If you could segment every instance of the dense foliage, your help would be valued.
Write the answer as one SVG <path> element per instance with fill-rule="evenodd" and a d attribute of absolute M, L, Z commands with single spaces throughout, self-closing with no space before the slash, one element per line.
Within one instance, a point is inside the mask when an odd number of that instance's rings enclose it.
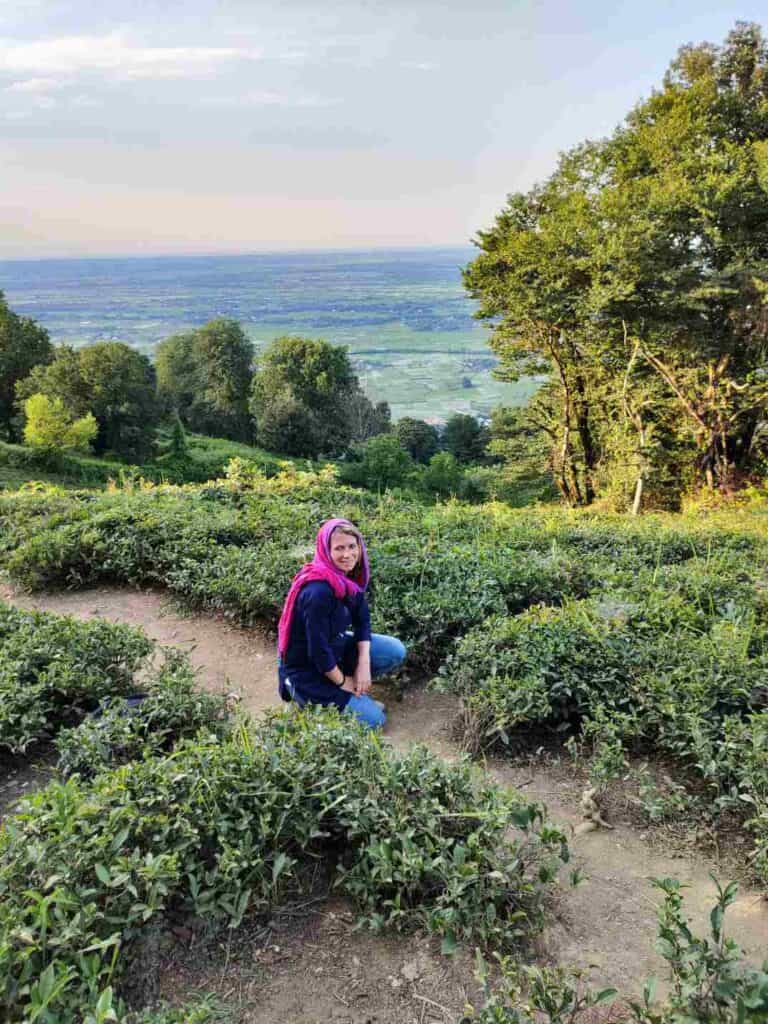
<path fill-rule="evenodd" d="M 0 602 L 0 748 L 13 753 L 23 751 L 33 742 L 49 738 L 62 726 L 76 723 L 105 697 L 131 693 L 134 674 L 150 653 L 152 645 L 143 633 L 133 628 L 100 620 L 84 622 L 42 613 L 21 611 Z"/>
<path fill-rule="evenodd" d="M 340 486 L 329 469 L 318 475 L 287 470 L 270 479 L 241 461 L 232 465 L 231 479 L 200 487 L 139 489 L 102 495 L 47 492 L 0 497 L 0 558 L 14 582 L 33 588 L 111 581 L 163 585 L 191 605 L 220 611 L 242 622 L 275 623 L 291 577 L 311 549 L 318 522 L 337 513 L 356 520 L 369 542 L 373 575 L 371 598 L 375 629 L 401 636 L 409 648 L 405 673 L 438 673 L 439 685 L 462 697 L 465 740 L 473 749 L 538 728 L 583 739 L 607 763 L 623 765 L 627 752 L 657 750 L 675 758 L 712 813 L 742 811 L 758 840 L 753 862 L 760 874 L 768 874 L 768 615 L 763 567 L 768 549 L 760 502 L 753 512 L 629 520 L 611 516 L 510 510 L 500 506 L 422 505 Z"/>
<path fill-rule="evenodd" d="M 25 401 L 23 406 L 25 419 L 24 436 L 25 444 L 44 453 L 53 461 L 67 449 L 87 449 L 97 434 L 98 427 L 92 413 L 74 420 L 59 397 L 52 399 L 42 394 L 34 394 Z"/>
<path fill-rule="evenodd" d="M 0 442 L 0 489 L 15 490 L 23 485 L 32 490 L 41 483 L 49 483 L 69 488 L 83 487 L 98 488 L 115 484 L 119 486 L 140 485 L 142 481 L 153 483 L 201 483 L 223 476 L 232 460 L 245 460 L 267 476 L 276 475 L 287 461 L 261 449 L 229 440 L 185 433 L 182 450 L 173 442 L 173 431 L 160 428 L 157 433 L 158 455 L 138 465 L 116 459 L 100 458 L 71 451 L 56 454 L 52 459 L 46 450 Z"/>
<path fill-rule="evenodd" d="M 580 145 L 563 156 L 553 175 L 527 193 L 512 195 L 492 228 L 478 235 L 479 254 L 465 272 L 467 287 L 481 301 L 480 315 L 493 323 L 492 345 L 508 378 L 544 371 L 549 378 L 528 408 L 528 423 L 548 438 L 548 463 L 561 494 L 570 504 L 590 503 L 598 493 L 623 508 L 644 503 L 670 508 L 696 483 L 727 490 L 763 467 L 767 389 L 764 373 L 768 290 L 768 47 L 758 26 L 739 23 L 721 46 L 683 47 L 658 90 L 638 104 L 608 140 Z"/>
<path fill-rule="evenodd" d="M 441 435 L 441 442 L 444 449 L 455 457 L 458 462 L 463 463 L 481 462 L 484 458 L 489 437 L 487 428 L 472 415 L 456 413 L 448 417 Z"/>
<path fill-rule="evenodd" d="M 253 380 L 250 408 L 255 421 L 257 442 L 270 450 L 296 456 L 316 457 L 320 454 L 338 454 L 354 441 L 362 441 L 389 428 L 389 409 L 385 402 L 374 407 L 363 393 L 346 349 L 321 340 L 289 335 L 275 340 L 259 353 Z"/>
<path fill-rule="evenodd" d="M 435 426 L 422 420 L 411 417 L 401 417 L 394 426 L 394 433 L 401 445 L 408 453 L 414 461 L 426 464 L 437 453 L 439 445 L 439 432 Z"/>
<path fill-rule="evenodd" d="M 151 453 L 160 411 L 156 396 L 155 371 L 148 358 L 127 345 L 117 342 L 100 342 L 77 350 L 64 346 L 57 347 L 49 364 L 36 366 L 15 388 L 20 405 L 33 395 L 43 394 L 53 401 L 59 400 L 69 415 L 76 419 L 92 414 L 99 425 L 93 448 L 99 455 L 107 452 L 140 462 Z"/>
<path fill-rule="evenodd" d="M 170 337 L 159 344 L 155 352 L 158 395 L 166 413 L 177 412 L 186 427 L 197 433 L 248 441 L 252 434 L 248 405 L 254 349 L 239 323 L 230 319 L 220 318 L 211 321 L 199 329 Z"/>
<path fill-rule="evenodd" d="M 494 788 L 464 764 L 447 765 L 420 748 L 396 758 L 353 721 L 340 719 L 334 709 L 299 715 L 275 715 L 253 729 L 242 727 L 228 741 L 202 737 L 177 747 L 171 758 L 155 757 L 98 776 L 91 785 L 76 779 L 51 785 L 31 799 L 0 833 L 0 1006 L 7 1021 L 42 1018 L 54 1024 L 121 1005 L 112 988 L 148 921 L 183 910 L 236 928 L 246 913 L 267 912 L 300 886 L 307 865 L 322 857 L 332 869 L 332 883 L 356 902 L 362 922 L 370 927 L 425 928 L 442 936 L 447 949 L 460 939 L 503 947 L 520 942 L 540 920 L 544 896 L 568 852 L 563 835 L 544 820 L 540 807 Z"/>
<path fill-rule="evenodd" d="M 89 778 L 103 770 L 170 750 L 180 739 L 193 736 L 203 728 L 221 736 L 228 730 L 226 700 L 224 696 L 207 693 L 197 688 L 195 675 L 185 655 L 169 650 L 160 668 L 140 680 L 141 692 L 126 700 L 113 693 L 99 702 L 99 708 L 78 725 L 59 731 L 55 743 L 60 756 L 56 767 L 65 776 L 77 774 L 82 778 Z"/>
<path fill-rule="evenodd" d="M 15 389 L 18 382 L 26 377 L 35 365 L 48 363 L 54 354 L 47 331 L 31 319 L 19 316 L 8 307 L 2 292 L 0 292 L 0 436 L 12 442 L 20 439 L 20 432 L 15 421 Z"/>

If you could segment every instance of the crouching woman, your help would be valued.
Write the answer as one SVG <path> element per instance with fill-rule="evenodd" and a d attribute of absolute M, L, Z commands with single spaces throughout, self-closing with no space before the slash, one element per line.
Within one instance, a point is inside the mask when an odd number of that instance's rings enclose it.
<path fill-rule="evenodd" d="M 336 705 L 343 714 L 354 715 L 371 729 L 382 728 L 386 720 L 384 706 L 370 696 L 371 679 L 390 674 L 405 658 L 405 647 L 394 637 L 371 633 L 369 611 L 365 595 L 370 576 L 366 548 L 360 531 L 346 519 L 331 519 L 323 524 L 318 532 L 313 560 L 303 566 L 292 581 L 280 618 L 278 636 L 280 696 L 285 700 L 292 700 L 302 707 L 307 704 Z"/>

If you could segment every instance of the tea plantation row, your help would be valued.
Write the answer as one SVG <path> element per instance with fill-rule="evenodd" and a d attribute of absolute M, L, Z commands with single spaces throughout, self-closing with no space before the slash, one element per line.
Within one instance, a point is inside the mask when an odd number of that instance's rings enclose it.
<path fill-rule="evenodd" d="M 544 898 L 568 852 L 563 834 L 546 822 L 540 806 L 496 789 L 465 764 L 447 765 L 422 749 L 397 759 L 361 728 L 332 712 L 275 715 L 258 726 L 227 716 L 222 699 L 196 692 L 187 660 L 175 654 L 141 682 L 148 696 L 131 710 L 120 696 L 137 687 L 132 675 L 151 646 L 139 632 L 105 623 L 86 623 L 1 608 L 4 646 L 26 670 L 27 700 L 36 702 L 35 679 L 45 693 L 57 692 L 61 715 L 48 714 L 37 740 L 109 696 L 103 712 L 59 733 L 60 769 L 70 780 L 51 782 L 0 829 L 0 1012 L 3 1020 L 57 1024 L 130 1019 L 118 993 L 121 977 L 150 922 L 188 914 L 235 929 L 246 914 L 265 914 L 309 884 L 309 866 L 322 860 L 328 881 L 354 900 L 361 922 L 373 928 L 423 928 L 442 936 L 446 948 L 461 940 L 503 948 L 520 941 L 542 921 Z M 84 673 L 80 690 L 57 686 L 75 665 Z"/>
<path fill-rule="evenodd" d="M 110 581 L 164 586 L 190 605 L 212 609 L 244 622 L 274 625 L 291 577 L 310 551 L 318 523 L 332 514 L 354 518 L 368 539 L 373 573 L 372 602 L 376 628 L 404 637 L 409 647 L 409 673 L 437 676 L 437 685 L 462 695 L 469 747 L 502 740 L 535 724 L 589 737 L 603 758 L 621 766 L 626 748 L 672 753 L 690 778 L 697 777 L 714 809 L 742 807 L 757 838 L 755 866 L 768 879 L 768 686 L 765 681 L 768 634 L 767 518 L 765 509 L 695 517 L 659 516 L 640 519 L 558 512 L 513 511 L 499 505 L 430 507 L 341 487 L 329 469 L 317 475 L 292 472 L 268 480 L 242 463 L 234 463 L 228 480 L 200 487 L 144 489 L 100 495 L 43 493 L 0 497 L 0 562 L 15 583 L 35 589 Z"/>
<path fill-rule="evenodd" d="M 169 658 L 141 681 L 150 696 L 130 715 L 119 698 L 77 728 L 60 732 L 61 768 L 79 776 L 41 792 L 0 834 L 0 1007 L 10 1021 L 107 1021 L 125 1017 L 118 993 L 120 976 L 148 921 L 188 912 L 235 926 L 246 912 L 267 911 L 304 883 L 306 864 L 322 857 L 372 927 L 421 925 L 444 936 L 502 948 L 540 921 L 543 896 L 568 848 L 535 805 L 501 794 L 461 766 L 446 766 L 421 750 L 400 760 L 332 714 L 278 717 L 255 730 L 227 719 L 220 700 L 196 693 L 184 659 Z M 620 521 L 557 516 L 523 517 L 497 507 L 426 509 L 341 491 L 331 480 L 296 477 L 182 490 L 163 489 L 102 496 L 25 495 L 0 501 L 4 558 L 13 576 L 28 583 L 107 579 L 173 584 L 182 569 L 189 588 L 173 587 L 183 597 L 242 618 L 273 621 L 286 582 L 310 542 L 318 520 L 344 507 L 372 540 L 376 614 L 416 645 L 416 670 L 441 665 L 440 684 L 461 690 L 479 733 L 489 739 L 533 720 L 606 729 L 609 740 L 639 737 L 625 725 L 634 716 L 649 737 L 686 758 L 687 724 L 719 680 L 706 725 L 731 731 L 732 771 L 742 771 L 751 741 L 755 768 L 741 793 L 755 792 L 763 740 L 754 741 L 764 629 L 761 570 L 764 548 L 760 518 L 724 521 L 660 520 L 622 527 Z M 80 717 L 105 699 L 133 691 L 150 647 L 140 633 L 102 623 L 83 624 L 1 608 L 0 660 L 25 687 L 25 708 L 41 707 L 37 720 L 5 725 L 5 746 L 18 751 Z M 768 1003 L 765 975 L 726 985 L 728 973 L 745 977 L 733 950 L 717 964 L 697 947 L 696 976 L 710 990 L 717 971 L 721 1006 L 700 1020 L 758 1020 Z M 532 986 L 540 1013 L 574 999 L 570 986 L 544 974 Z M 478 1021 L 527 1021 L 518 1002 L 493 995 Z M 676 685 L 687 657 L 699 666 L 699 681 L 676 718 Z M 649 687 L 672 649 L 677 659 L 665 683 L 666 703 L 652 693 L 639 705 L 640 679 Z M 66 558 L 46 560 L 44 537 L 65 537 Z M 207 1018 L 203 1010 L 152 1017 L 153 1022 Z M 672 717 L 654 733 L 641 711 Z M 698 662 L 699 641 L 707 636 L 709 661 Z M 655 1009 L 637 1020 L 677 1020 Z M 166 753 L 181 737 L 200 728 L 201 734 Z M 491 682 L 505 676 L 495 703 Z M 517 838 L 503 838 L 510 818 Z M 113 766 L 142 756 L 129 770 Z"/>

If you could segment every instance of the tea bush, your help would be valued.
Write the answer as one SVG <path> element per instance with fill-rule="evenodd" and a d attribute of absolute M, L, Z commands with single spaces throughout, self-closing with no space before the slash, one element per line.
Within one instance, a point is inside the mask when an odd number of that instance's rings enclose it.
<path fill-rule="evenodd" d="M 595 992 L 584 981 L 583 972 L 559 968 L 523 967 L 507 958 L 499 958 L 501 980 L 492 989 L 486 964 L 480 959 L 478 974 L 486 992 L 485 1006 L 479 1011 L 471 1009 L 459 1024 L 574 1024 L 579 1020 L 592 1021 L 591 1009 L 603 1003 L 611 1003 L 603 1020 L 633 1022 L 637 1024 L 763 1024 L 768 1017 L 768 959 L 759 970 L 748 966 L 738 945 L 726 936 L 723 925 L 725 913 L 736 897 L 737 888 L 733 883 L 724 889 L 718 885 L 718 900 L 710 915 L 710 937 L 695 937 L 684 917 L 680 884 L 674 879 L 653 880 L 665 897 L 659 911 L 657 950 L 668 963 L 668 993 L 662 1003 L 655 1002 L 656 981 L 652 978 L 645 984 L 642 1001 L 630 1000 L 618 1002 L 614 988 Z"/>
<path fill-rule="evenodd" d="M 607 749 L 620 767 L 622 745 L 666 751 L 705 782 L 713 811 L 750 808 L 758 845 L 754 862 L 766 878 L 768 843 L 768 716 L 762 708 L 768 701 L 765 681 L 768 668 L 768 629 L 757 625 L 746 601 L 741 615 L 731 593 L 726 602 L 729 617 L 718 615 L 715 602 L 695 604 L 673 591 L 647 590 L 642 598 L 623 592 L 564 604 L 558 608 L 540 606 L 517 616 L 494 618 L 462 637 L 433 684 L 463 696 L 465 741 L 470 748 L 508 740 L 514 731 L 536 724 L 562 730 L 582 730 L 603 758 Z"/>
<path fill-rule="evenodd" d="M 215 1022 L 226 1021 L 231 1019 L 226 1010 L 219 1006 L 213 998 L 207 998 L 175 1007 L 166 1006 L 150 1011 L 129 1015 L 126 1024 L 215 1024 Z"/>
<path fill-rule="evenodd" d="M 135 706 L 128 705 L 124 699 L 111 697 L 101 703 L 101 710 L 92 714 L 76 727 L 62 730 L 54 741 L 59 754 L 57 768 L 65 777 L 76 773 L 82 778 L 88 778 L 105 769 L 169 751 L 180 739 L 194 736 L 201 729 L 223 736 L 229 729 L 226 697 L 198 691 L 194 673 L 185 654 L 168 650 L 161 668 L 140 683 L 146 692 Z"/>
<path fill-rule="evenodd" d="M 166 575 L 164 583 L 190 606 L 219 612 L 244 624 L 251 625 L 257 622 L 276 623 L 292 578 L 306 558 L 305 554 L 286 552 L 282 544 L 264 543 L 257 546 L 242 548 L 225 547 L 213 550 L 207 561 L 184 557 Z"/>
<path fill-rule="evenodd" d="M 439 673 L 440 683 L 464 697 L 473 743 L 497 738 L 535 722 L 566 731 L 591 728 L 588 739 L 621 757 L 622 743 L 665 750 L 700 775 L 719 809 L 739 803 L 765 833 L 761 772 L 738 773 L 732 747 L 749 739 L 738 727 L 766 705 L 765 662 L 768 645 L 768 541 L 764 505 L 741 511 L 634 517 L 549 509 L 516 511 L 498 503 L 425 505 L 390 494 L 376 496 L 339 485 L 330 466 L 315 474 L 288 467 L 269 480 L 250 463 L 234 459 L 225 478 L 199 487 L 136 487 L 101 495 L 47 493 L 0 497 L 0 563 L 13 582 L 32 588 L 110 581 L 166 587 L 187 604 L 220 612 L 238 621 L 274 626 L 292 574 L 310 553 L 318 523 L 334 514 L 357 521 L 368 541 L 373 573 L 370 594 L 374 628 L 400 636 L 407 644 L 410 675 Z"/>
<path fill-rule="evenodd" d="M 267 912 L 299 885 L 304 866 L 322 856 L 335 866 L 334 886 L 357 901 L 362 922 L 372 927 L 421 928 L 443 935 L 446 948 L 461 940 L 503 947 L 518 943 L 541 922 L 545 897 L 568 850 L 564 836 L 546 821 L 541 807 L 495 787 L 464 763 L 448 765 L 420 748 L 398 759 L 360 726 L 328 709 L 311 713 L 277 714 L 250 730 L 242 727 L 224 743 L 213 737 L 184 742 L 168 757 L 152 758 L 99 775 L 90 786 L 77 778 L 52 784 L 29 800 L 0 833 L 0 1011 L 8 1022 L 42 1018 L 53 1024 L 122 1007 L 113 989 L 130 957 L 130 945 L 150 920 L 168 911 L 193 913 L 236 927 L 247 913 Z"/>
<path fill-rule="evenodd" d="M 139 630 L 98 620 L 80 622 L 72 618 L 19 610 L 0 602 L 0 746 L 13 753 L 21 753 L 33 742 L 49 738 L 62 726 L 77 721 L 107 696 L 130 693 L 134 686 L 133 677 L 152 649 L 152 642 Z"/>
<path fill-rule="evenodd" d="M 292 575 L 311 550 L 318 523 L 336 513 L 357 520 L 369 542 L 374 579 L 371 598 L 380 629 L 400 634 L 411 649 L 411 668 L 434 669 L 450 648 L 454 638 L 492 614 L 517 611 L 539 601 L 558 604 L 567 594 L 587 594 L 597 581 L 592 567 L 544 538 L 533 536 L 494 507 L 464 524 L 451 505 L 437 509 L 343 488 L 326 474 L 282 473 L 270 480 L 234 466 L 231 480 L 198 488 L 152 488 L 93 497 L 75 496 L 67 503 L 48 494 L 21 500 L 19 506 L 0 497 L 0 526 L 6 525 L 10 539 L 0 557 L 13 582 L 31 589 L 109 581 L 166 586 L 191 605 L 219 610 L 248 624 L 260 618 L 273 626 Z"/>

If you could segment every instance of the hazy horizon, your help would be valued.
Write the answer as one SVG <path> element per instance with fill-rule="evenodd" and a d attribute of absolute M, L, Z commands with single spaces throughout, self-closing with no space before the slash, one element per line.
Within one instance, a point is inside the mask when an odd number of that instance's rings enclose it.
<path fill-rule="evenodd" d="M 393 1 L 383 8 L 357 0 L 288 0 L 278 8 L 248 0 L 170 0 L 158 9 L 141 0 L 72 0 L 21 0 L 0 10 L 0 260 L 460 247 L 493 221 L 509 192 L 527 189 L 553 171 L 560 150 L 610 133 L 636 103 L 656 88 L 681 45 L 706 41 L 720 44 L 737 20 L 765 20 L 765 3 L 698 0 L 566 4 L 563 0 L 443 0 Z"/>
<path fill-rule="evenodd" d="M 521 404 L 537 384 L 526 379 L 514 385 L 497 381 L 491 375 L 497 359 L 488 349 L 488 332 L 473 316 L 477 306 L 463 290 L 460 269 L 472 255 L 469 249 L 424 247 L 407 249 L 309 250 L 299 253 L 229 254 L 57 259 L 0 262 L 0 279 L 12 309 L 46 327 L 53 342 L 78 347 L 100 341 L 121 341 L 153 358 L 158 343 L 177 333 L 196 329 L 217 316 L 237 319 L 258 351 L 277 337 L 295 334 L 321 338 L 346 347 L 366 392 L 374 399 L 389 401 L 394 419 L 407 415 L 442 420 L 453 411 L 488 417 L 494 404 Z"/>
<path fill-rule="evenodd" d="M 0 264 L 26 262 L 137 260 L 153 260 L 195 258 L 266 256 L 275 255 L 282 256 L 320 254 L 404 253 L 430 251 L 462 251 L 470 253 L 476 249 L 470 241 L 461 243 L 396 245 L 353 245 L 329 247 L 321 244 L 285 248 L 214 250 L 200 250 L 143 252 L 139 253 L 109 252 L 93 254 L 0 257 Z"/>

